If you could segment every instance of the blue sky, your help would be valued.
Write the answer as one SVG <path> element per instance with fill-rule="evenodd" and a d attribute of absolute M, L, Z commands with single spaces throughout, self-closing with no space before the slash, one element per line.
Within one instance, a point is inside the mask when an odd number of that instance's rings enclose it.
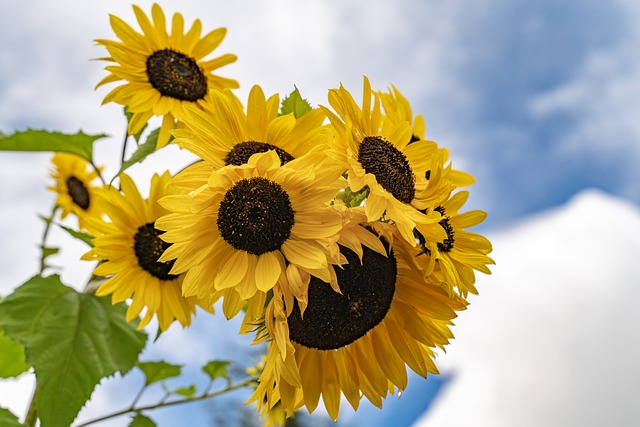
<path fill-rule="evenodd" d="M 326 104 L 326 90 L 342 83 L 357 95 L 366 74 L 380 90 L 394 84 L 411 100 L 415 112 L 425 115 L 428 137 L 450 149 L 454 166 L 472 173 L 478 180 L 472 188 L 468 209 L 484 209 L 490 214 L 479 230 L 490 233 L 508 229 L 543 211 L 563 205 L 581 190 L 595 187 L 635 203 L 640 202 L 640 123 L 640 56 L 640 7 L 632 0 L 511 1 L 507 0 L 369 2 L 356 0 L 341 2 L 279 0 L 271 2 L 252 0 L 233 2 L 192 0 L 181 2 L 160 1 L 168 12 L 181 11 L 188 22 L 199 16 L 205 28 L 228 27 L 229 32 L 219 51 L 237 53 L 240 60 L 223 71 L 241 82 L 240 95 L 244 97 L 253 83 L 261 84 L 267 93 L 287 93 L 296 85 L 313 104 Z M 94 38 L 113 38 L 106 14 L 113 13 L 132 23 L 134 17 L 128 2 L 112 1 L 81 2 L 36 0 L 29 3 L 8 1 L 0 4 L 0 58 L 0 131 L 9 132 L 34 126 L 69 131 L 105 132 L 114 135 L 113 144 L 119 145 L 124 124 L 119 107 L 99 105 L 107 90 L 93 91 L 93 87 L 104 75 L 103 64 L 87 60 L 104 54 L 91 43 Z M 48 155 L 0 153 L 0 199 L 7 201 L 0 210 L 3 218 L 0 267 L 6 274 L 0 285 L 2 295 L 34 272 L 40 226 L 34 212 L 46 212 L 53 197 L 45 191 Z M 401 399 L 390 398 L 383 412 L 365 407 L 355 415 L 345 415 L 345 425 L 388 425 L 389 418 L 408 426 L 422 412 L 445 380 L 425 381 L 414 376 Z M 177 171 L 182 165 L 183 153 L 169 150 L 130 172 L 145 181 L 160 164 Z M 86 267 L 72 263 L 65 276 L 71 283 L 87 274 Z M 112 147 L 108 142 L 97 147 L 97 155 L 116 165 Z M 205 340 L 208 323 L 202 322 L 188 333 Z M 62 266 L 82 252 L 72 248 L 59 261 Z M 206 406 L 202 405 L 199 420 L 206 420 Z M 142 0 L 139 4 L 148 11 L 152 2 Z M 169 354 L 168 347 L 149 354 Z"/>

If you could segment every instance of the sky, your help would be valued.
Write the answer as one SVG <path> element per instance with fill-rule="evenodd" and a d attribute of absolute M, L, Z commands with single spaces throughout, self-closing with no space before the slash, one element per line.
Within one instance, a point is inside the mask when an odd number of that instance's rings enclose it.
<path fill-rule="evenodd" d="M 596 393 L 588 394 L 581 374 L 611 390 L 632 391 L 620 370 L 610 374 L 606 367 L 618 355 L 632 354 L 619 331 L 638 332 L 638 318 L 628 315 L 620 327 L 611 299 L 611 314 L 590 325 L 601 339 L 590 346 L 567 338 L 585 335 L 580 319 L 588 318 L 589 308 L 599 312 L 598 301 L 632 291 L 633 262 L 615 255 L 639 253 L 624 221 L 635 221 L 640 198 L 640 102 L 640 5 L 633 0 L 508 1 L 408 0 L 403 2 L 252 0 L 234 2 L 187 0 L 180 2 L 160 1 L 167 14 L 180 11 L 188 22 L 200 17 L 204 28 L 228 27 L 228 35 L 216 53 L 236 53 L 240 59 L 220 72 L 241 82 L 240 95 L 244 100 L 253 83 L 261 85 L 267 94 L 290 92 L 295 85 L 312 104 L 326 104 L 327 90 L 342 84 L 358 97 L 365 74 L 378 90 L 395 84 L 427 122 L 427 137 L 450 149 L 453 165 L 477 177 L 467 208 L 487 210 L 489 219 L 477 229 L 494 241 L 495 275 L 479 278 L 480 295 L 460 318 L 450 350 L 438 358 L 443 374 L 426 381 L 414 376 L 401 399 L 389 398 L 382 412 L 366 406 L 355 414 L 344 411 L 345 425 L 384 423 L 391 419 L 408 426 L 432 405 L 416 426 L 464 425 L 464 419 L 446 420 L 452 400 L 470 402 L 469 416 L 480 413 L 488 420 L 507 414 L 548 421 L 560 405 L 572 408 L 567 396 L 584 397 L 592 411 L 624 407 L 618 425 L 631 425 L 637 417 L 623 396 L 613 402 Z M 28 128 L 45 128 L 70 132 L 107 133 L 113 137 L 97 143 L 95 156 L 114 174 L 125 124 L 119 105 L 99 105 L 109 89 L 92 90 L 105 73 L 102 62 L 88 60 L 105 55 L 93 42 L 95 38 L 114 38 L 107 21 L 110 12 L 134 24 L 129 1 L 58 2 L 9 0 L 0 3 L 0 131 L 7 133 Z M 0 295 L 5 295 L 36 272 L 41 225 L 36 215 L 49 211 L 54 196 L 47 191 L 50 155 L 1 152 L 0 157 L 0 270 Z M 198 364 L 212 357 L 235 357 L 223 352 L 225 337 L 214 320 L 201 316 L 187 333 L 175 330 L 147 352 L 149 357 L 171 356 L 173 363 Z M 499 323 L 488 312 L 530 294 L 530 303 L 547 301 L 560 289 L 553 323 L 540 321 L 534 308 L 503 312 L 513 330 L 499 329 L 500 335 L 478 335 Z M 62 267 L 62 281 L 79 287 L 90 273 L 91 266 L 76 260 L 85 250 L 57 231 L 50 237 L 64 245 L 63 253 L 52 260 Z M 144 189 L 152 173 L 166 167 L 175 172 L 191 159 L 188 154 L 170 147 L 130 170 Z M 97 415 L 117 403 L 117 378 L 101 386 L 86 411 Z M 27 377 L 8 387 L 0 385 L 0 405 L 24 405 L 30 391 Z M 493 362 L 473 361 L 480 336 L 493 344 L 484 355 Z M 530 408 L 500 399 L 539 396 L 547 396 Z M 210 409 L 204 404 L 189 413 L 203 423 L 210 422 Z M 592 370 L 566 362 L 577 359 L 595 362 Z M 575 231 L 569 240 L 556 238 L 569 228 Z M 550 389 L 564 395 L 552 406 Z M 542 360 L 541 366 L 529 364 L 533 353 Z M 618 288 L 597 288 L 614 279 Z M 522 362 L 500 370 L 513 357 Z M 152 2 L 143 0 L 138 3 L 147 12 Z M 127 384 L 141 380 L 133 375 L 123 380 Z M 537 425 L 563 425 L 559 419 Z M 195 348 L 186 355 L 174 349 Z M 547 234 L 550 246 L 537 239 Z M 522 338 L 544 336 L 523 344 Z M 619 362 L 615 369 L 634 368 Z M 581 293 L 585 282 L 593 292 Z M 606 347 L 604 339 L 619 340 Z M 481 386 L 489 382 L 494 394 Z M 553 330 L 556 338 L 542 339 Z M 541 418 L 529 417 L 534 408 Z M 574 353 L 583 349 L 589 358 Z M 572 309 L 562 310 L 564 300 Z M 526 375 L 540 380 L 527 382 Z M 511 411 L 496 411 L 507 405 Z"/>

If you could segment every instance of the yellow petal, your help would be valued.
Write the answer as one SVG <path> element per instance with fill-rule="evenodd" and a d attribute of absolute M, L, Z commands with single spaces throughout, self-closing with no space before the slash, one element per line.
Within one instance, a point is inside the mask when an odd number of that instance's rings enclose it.
<path fill-rule="evenodd" d="M 215 280 L 214 285 L 217 290 L 220 290 L 236 286 L 244 277 L 247 271 L 248 261 L 247 253 L 237 249 L 228 259 L 222 268 L 219 270 Z"/>
<path fill-rule="evenodd" d="M 279 251 L 272 251 L 258 256 L 258 259 L 255 271 L 255 282 L 257 289 L 263 292 L 266 292 L 272 288 L 276 283 L 283 271 L 284 263 L 284 259 Z"/>

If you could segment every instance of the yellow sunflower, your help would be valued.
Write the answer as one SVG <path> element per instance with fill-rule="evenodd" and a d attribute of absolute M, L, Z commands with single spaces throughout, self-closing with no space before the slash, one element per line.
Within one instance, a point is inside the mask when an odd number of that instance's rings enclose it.
<path fill-rule="evenodd" d="M 138 191 L 134 182 L 125 174 L 120 175 L 122 193 L 113 188 L 103 193 L 104 202 L 100 203 L 111 222 L 94 219 L 88 219 L 88 227 L 95 236 L 93 249 L 84 255 L 81 259 L 104 261 L 96 269 L 94 273 L 99 276 L 109 277 L 98 289 L 96 294 L 100 296 L 112 295 L 113 304 L 132 298 L 126 317 L 129 322 L 139 316 L 145 307 L 146 311 L 138 327 L 143 329 L 156 315 L 161 330 L 167 330 L 175 319 L 184 327 L 189 326 L 197 304 L 211 312 L 211 306 L 203 303 L 194 297 L 183 297 L 181 289 L 183 276 L 170 273 L 172 263 L 159 262 L 159 257 L 170 245 L 159 238 L 161 232 L 153 225 L 156 219 L 167 212 L 157 201 L 167 194 L 166 184 L 171 177 L 168 171 L 161 175 L 154 174 L 152 178 L 149 197 L 146 201 Z"/>
<path fill-rule="evenodd" d="M 385 114 L 389 120 L 382 126 L 389 126 L 394 123 L 411 122 L 412 133 L 409 142 L 410 145 L 420 141 L 425 141 L 426 127 L 424 119 L 421 115 L 413 115 L 411 105 L 405 96 L 394 86 L 387 92 L 378 92 L 382 102 Z M 443 188 L 439 189 L 446 199 L 450 194 L 452 189 L 471 185 L 475 182 L 475 178 L 471 175 L 465 172 L 448 168 L 446 180 L 440 184 L 449 184 L 449 190 Z M 439 147 L 437 156 L 441 163 L 440 167 L 445 167 L 450 155 L 449 150 Z M 428 182 L 433 171 L 433 167 L 426 170 L 425 178 Z M 428 190 L 432 193 L 435 191 L 432 188 Z M 432 141 L 427 141 L 431 144 L 437 144 Z M 423 178 L 419 176 L 416 178 Z"/>
<path fill-rule="evenodd" d="M 76 155 L 68 153 L 57 152 L 53 155 L 52 160 L 53 168 L 49 174 L 55 181 L 55 185 L 47 187 L 58 194 L 56 204 L 62 208 L 61 218 L 63 219 L 71 213 L 75 214 L 78 219 L 80 228 L 85 228 L 85 219 L 94 216 L 99 216 L 101 212 L 96 202 L 96 196 L 102 190 L 102 186 L 93 184 L 98 177 L 98 172 L 84 159 Z"/>
<path fill-rule="evenodd" d="M 153 115 L 163 117 L 158 143 L 158 148 L 166 145 L 170 136 L 169 131 L 174 128 L 176 118 L 180 119 L 183 113 L 184 106 L 202 103 L 210 89 L 238 88 L 238 83 L 234 80 L 214 75 L 213 71 L 236 60 L 236 55 L 227 54 L 205 61 L 206 56 L 219 46 L 226 34 L 226 28 L 219 28 L 201 37 L 202 26 L 199 20 L 195 20 L 190 29 L 185 33 L 183 15 L 174 13 L 171 24 L 171 33 L 167 33 L 165 16 L 159 5 L 153 4 L 151 11 L 151 19 L 135 4 L 133 8 L 142 33 L 138 32 L 118 17 L 110 15 L 111 27 L 120 41 L 97 39 L 96 43 L 105 47 L 111 56 L 103 59 L 117 64 L 104 67 L 110 73 L 98 85 L 124 80 L 124 84 L 117 86 L 105 97 L 103 103 L 114 102 L 126 106 L 133 115 L 129 123 L 128 131 L 130 135 L 138 133 Z"/>
<path fill-rule="evenodd" d="M 431 159 L 438 149 L 435 143 L 421 140 L 409 145 L 412 133 L 410 121 L 393 121 L 382 114 L 380 96 L 371 90 L 369 81 L 365 76 L 362 104 L 362 108 L 357 104 L 349 92 L 343 87 L 329 91 L 329 103 L 335 112 L 323 107 L 335 131 L 334 148 L 331 153 L 348 173 L 348 184 L 351 190 L 357 192 L 367 187 L 369 192 L 364 203 L 368 221 L 375 221 L 383 217 L 394 222 L 405 239 L 410 243 L 415 243 L 413 232 L 416 223 L 430 224 L 434 229 L 434 233 L 440 233 L 445 238 L 444 232 L 437 227 L 437 221 L 419 212 L 416 208 L 423 209 L 425 204 L 424 198 L 427 187 L 426 175 Z"/>
<path fill-rule="evenodd" d="M 167 232 L 161 238 L 172 244 L 159 260 L 164 261 L 176 260 L 170 273 L 175 274 L 186 272 L 182 293 L 211 299 L 225 289 L 234 289 L 242 300 L 249 300 L 257 291 L 268 292 L 283 275 L 287 275 L 293 295 L 304 298 L 310 273 L 331 281 L 331 245 L 335 244 L 342 222 L 341 215 L 328 205 L 342 185 L 341 170 L 324 162 L 321 155 L 306 155 L 282 165 L 276 150 L 263 153 L 254 154 L 247 163 L 239 166 L 231 165 L 213 172 L 206 183 L 190 193 L 164 197 L 160 203 L 172 213 L 161 218 L 156 223 L 156 227 Z"/>
<path fill-rule="evenodd" d="M 476 210 L 460 213 L 460 210 L 465 203 L 469 195 L 468 191 L 459 191 L 433 210 L 441 214 L 440 224 L 447 234 L 447 238 L 439 242 L 429 239 L 422 235 L 420 224 L 416 229 L 416 237 L 419 242 L 418 252 L 414 259 L 430 278 L 429 280 L 442 283 L 450 294 L 456 288 L 461 296 L 466 298 L 469 293 L 478 294 L 475 284 L 475 270 L 488 274 L 492 274 L 487 265 L 495 263 L 488 255 L 492 250 L 492 246 L 489 240 L 484 236 L 464 230 L 482 223 L 487 215 L 484 211 Z"/>
<path fill-rule="evenodd" d="M 176 144 L 194 153 L 217 168 L 227 165 L 242 165 L 255 153 L 275 150 L 283 163 L 305 155 L 315 149 L 320 149 L 326 144 L 327 134 L 322 125 L 326 114 L 320 109 L 313 109 L 297 119 L 292 113 L 278 117 L 278 111 L 280 103 L 278 94 L 267 99 L 259 86 L 255 85 L 250 92 L 246 112 L 240 100 L 229 90 L 213 92 L 207 101 L 203 102 L 199 107 L 185 106 L 185 114 L 181 122 L 184 128 L 173 131 Z"/>
<path fill-rule="evenodd" d="M 379 408 L 384 398 L 390 394 L 405 389 L 407 382 L 406 365 L 422 376 L 438 372 L 434 362 L 434 349 L 444 347 L 453 337 L 450 328 L 457 311 L 466 309 L 466 302 L 457 295 L 450 296 L 439 284 L 429 282 L 413 264 L 412 247 L 401 238 L 394 227 L 381 223 L 372 225 L 389 253 L 384 255 L 367 248 L 363 249 L 362 264 L 356 253 L 344 247 L 342 251 L 349 263 L 336 270 L 341 293 L 335 292 L 329 284 L 314 277 L 309 285 L 308 305 L 303 317 L 296 303 L 290 313 L 278 287 L 274 288 L 274 294 L 265 311 L 265 327 L 258 335 L 258 340 L 268 340 L 267 359 L 256 389 L 250 401 L 255 402 L 263 415 L 279 404 L 288 416 L 303 404 L 311 412 L 315 410 L 321 396 L 329 415 L 336 421 L 342 394 L 356 410 L 363 395 Z"/>
<path fill-rule="evenodd" d="M 426 127 L 424 119 L 422 115 L 413 115 L 411 105 L 405 96 L 394 86 L 387 92 L 379 91 L 378 93 L 381 99 L 385 113 L 392 122 L 398 122 L 407 121 L 411 124 L 412 132 L 409 142 L 409 144 L 425 139 Z"/>

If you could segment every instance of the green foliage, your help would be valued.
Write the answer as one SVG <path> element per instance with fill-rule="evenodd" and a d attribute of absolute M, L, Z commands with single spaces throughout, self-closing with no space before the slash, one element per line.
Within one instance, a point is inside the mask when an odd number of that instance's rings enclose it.
<path fill-rule="evenodd" d="M 171 392 L 174 394 L 177 394 L 183 396 L 187 398 L 192 398 L 195 394 L 197 391 L 196 385 L 192 384 L 190 386 L 186 387 L 181 387 Z"/>
<path fill-rule="evenodd" d="M 54 255 L 58 253 L 59 252 L 59 248 L 55 247 L 41 247 L 42 251 L 42 256 L 43 260 L 52 255 Z"/>
<path fill-rule="evenodd" d="M 6 409 L 0 407 L 0 427 L 25 427 L 25 425 L 19 422 L 17 418 L 13 413 Z"/>
<path fill-rule="evenodd" d="M 94 237 L 87 233 L 79 231 L 77 231 L 63 225 L 59 224 L 59 226 L 73 237 L 85 243 L 90 247 L 94 247 L 93 240 Z"/>
<path fill-rule="evenodd" d="M 44 130 L 33 130 L 29 130 L 16 132 L 10 135 L 0 135 L 0 151 L 8 151 L 49 152 L 53 151 L 73 153 L 82 157 L 90 162 L 92 161 L 93 145 L 94 141 L 108 136 L 104 134 L 92 135 L 88 135 L 80 131 L 75 134 L 66 134 L 59 132 L 55 132 Z"/>
<path fill-rule="evenodd" d="M 125 374 L 134 364 L 146 341 L 146 334 L 135 330 L 135 326 L 125 321 L 126 305 L 112 305 L 109 298 L 101 298 L 92 294 L 80 293 L 62 284 L 57 274 L 48 277 L 36 276 L 32 278 L 0 302 L 0 322 L 7 336 L 19 341 L 25 348 L 27 362 L 33 366 L 38 382 L 41 386 L 37 407 L 42 427 L 69 426 L 90 396 L 96 384 L 103 378 L 118 372 Z"/>
<path fill-rule="evenodd" d="M 5 336 L 1 327 L 0 329 L 0 378 L 8 378 L 17 376 L 29 369 L 29 365 L 26 364 L 25 358 L 24 349 L 20 343 Z"/>
<path fill-rule="evenodd" d="M 365 185 L 359 192 L 354 192 L 347 186 L 342 193 L 341 191 L 336 197 L 344 202 L 346 206 L 353 208 L 361 205 L 364 200 L 366 199 L 369 194 L 369 187 Z"/>
<path fill-rule="evenodd" d="M 128 427 L 156 427 L 156 423 L 151 419 L 147 417 L 140 413 L 136 413 L 135 417 L 133 417 L 131 422 Z"/>
<path fill-rule="evenodd" d="M 59 248 L 55 247 L 51 247 L 39 246 L 42 251 L 42 257 L 41 259 L 42 263 L 42 267 L 43 269 L 47 268 L 51 268 L 50 267 L 45 261 L 49 256 L 57 254 L 59 252 Z"/>
<path fill-rule="evenodd" d="M 229 373 L 228 375 L 227 371 L 227 367 L 230 363 L 230 361 L 223 361 L 215 360 L 209 362 L 202 367 L 202 371 L 208 375 L 213 382 L 217 378 L 224 378 L 230 381 Z"/>
<path fill-rule="evenodd" d="M 112 183 L 119 174 L 123 172 L 127 169 L 135 164 L 140 163 L 144 160 L 151 154 L 155 152 L 160 129 L 155 129 L 149 134 L 145 143 L 139 146 L 137 150 L 133 153 L 131 157 L 123 163 L 119 171 L 116 175 L 111 181 Z"/>
<path fill-rule="evenodd" d="M 293 113 L 296 118 L 300 117 L 306 113 L 312 110 L 312 108 L 310 104 L 307 100 L 302 98 L 298 89 L 294 86 L 295 87 L 294 91 L 283 100 L 281 104 L 281 108 L 280 115 L 284 115 L 288 114 Z"/>
<path fill-rule="evenodd" d="M 136 364 L 143 372 L 145 376 L 145 385 L 149 385 L 165 379 L 180 376 L 182 367 L 181 365 L 173 365 L 163 361 L 158 361 L 156 362 L 140 362 Z"/>

